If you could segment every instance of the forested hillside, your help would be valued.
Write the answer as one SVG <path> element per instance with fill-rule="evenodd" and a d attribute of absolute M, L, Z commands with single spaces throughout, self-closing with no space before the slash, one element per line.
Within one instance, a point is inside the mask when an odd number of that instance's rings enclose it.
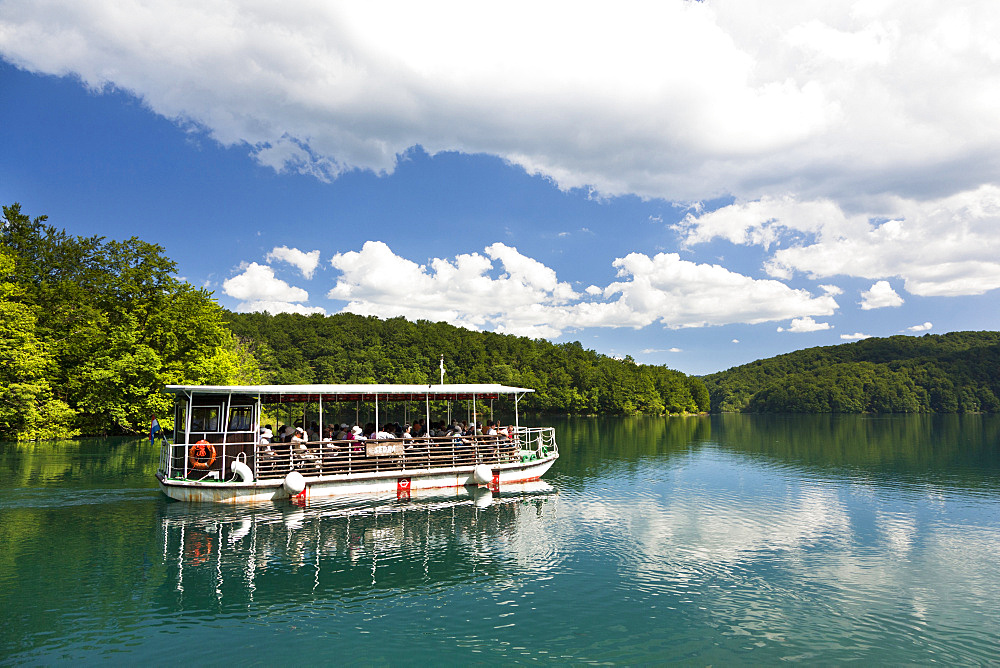
<path fill-rule="evenodd" d="M 4 208 L 0 229 L 0 439 L 59 438 L 82 434 L 138 433 L 148 428 L 152 416 L 171 412 L 172 400 L 160 392 L 167 383 L 226 383 L 259 378 L 255 361 L 227 330 L 220 308 L 209 293 L 174 278 L 175 264 L 164 256 L 162 247 L 133 238 L 121 242 L 95 237 L 75 237 L 45 224 L 46 217 L 29 218 L 17 204 Z"/>
<path fill-rule="evenodd" d="M 712 411 L 733 412 L 1000 412 L 1000 332 L 965 332 L 917 337 L 899 336 L 804 350 L 737 367 L 699 379 L 673 370 L 602 356 L 576 342 L 561 344 L 487 332 L 475 332 L 442 323 L 350 315 L 236 314 L 222 310 L 209 293 L 175 278 L 175 263 L 164 256 L 162 247 L 133 238 L 123 241 L 75 237 L 46 224 L 44 216 L 32 219 L 15 206 L 4 206 L 0 229 L 0 439 L 27 439 L 142 432 L 153 415 L 167 416 L 171 399 L 160 392 L 165 384 L 308 383 L 367 382 L 438 383 L 439 356 L 445 355 L 446 382 L 495 382 L 535 389 L 521 405 L 528 410 L 582 414 L 656 414 Z"/>
<path fill-rule="evenodd" d="M 583 348 L 580 343 L 553 344 L 547 341 L 486 332 L 475 332 L 440 322 L 410 322 L 402 318 L 382 319 L 354 315 L 232 314 L 226 314 L 232 331 L 255 354 L 265 378 L 274 383 L 327 383 L 352 382 L 438 383 L 440 354 L 445 356 L 446 383 L 493 382 L 535 389 L 520 405 L 530 410 L 590 414 L 657 414 L 708 411 L 708 392 L 700 379 L 660 366 L 638 365 L 630 357 L 620 361 Z"/>
<path fill-rule="evenodd" d="M 1000 412 L 1000 332 L 956 332 L 942 335 L 902 336 L 868 339 L 844 345 L 813 348 L 758 361 L 706 376 L 705 381 L 711 396 L 713 412 L 805 413 Z"/>
<path fill-rule="evenodd" d="M 207 292 L 175 278 L 175 263 L 163 255 L 164 249 L 134 237 L 125 241 L 78 237 L 46 224 L 46 216 L 31 218 L 16 204 L 4 207 L 0 228 L 0 439 L 35 439 L 144 432 L 154 415 L 169 420 L 172 399 L 161 392 L 165 384 L 219 384 L 345 382 L 438 383 L 439 355 L 445 355 L 448 382 L 498 382 L 536 389 L 522 404 L 528 410 L 612 414 L 701 412 L 708 410 L 708 393 L 701 380 L 663 367 L 638 365 L 630 359 L 617 360 L 583 349 L 579 343 L 556 345 L 543 341 L 461 329 L 447 324 L 354 316 L 240 315 L 225 312 Z"/>

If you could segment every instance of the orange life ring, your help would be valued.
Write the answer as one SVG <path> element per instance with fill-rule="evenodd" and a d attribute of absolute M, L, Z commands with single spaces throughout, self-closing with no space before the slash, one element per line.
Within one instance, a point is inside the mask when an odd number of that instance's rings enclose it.
<path fill-rule="evenodd" d="M 198 469 L 207 469 L 213 464 L 216 459 L 216 450 L 212 444 L 205 440 L 199 440 L 189 449 L 189 459 L 193 468 Z"/>

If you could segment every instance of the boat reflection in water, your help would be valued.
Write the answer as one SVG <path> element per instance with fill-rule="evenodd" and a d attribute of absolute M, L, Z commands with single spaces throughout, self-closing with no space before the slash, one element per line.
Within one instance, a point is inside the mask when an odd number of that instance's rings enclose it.
<path fill-rule="evenodd" d="M 558 495 L 550 483 L 538 481 L 508 485 L 499 490 L 473 486 L 444 491 L 415 491 L 403 498 L 367 495 L 324 499 L 302 506 L 286 501 L 244 507 L 171 503 L 163 506 L 162 529 L 163 562 L 179 595 L 195 596 L 199 600 L 210 593 L 225 606 L 243 601 L 292 603 L 295 595 L 329 590 L 341 599 L 355 588 L 359 597 L 375 588 L 417 587 L 437 582 L 509 574 L 511 568 L 547 568 L 553 565 L 547 542 L 539 539 L 556 512 Z"/>

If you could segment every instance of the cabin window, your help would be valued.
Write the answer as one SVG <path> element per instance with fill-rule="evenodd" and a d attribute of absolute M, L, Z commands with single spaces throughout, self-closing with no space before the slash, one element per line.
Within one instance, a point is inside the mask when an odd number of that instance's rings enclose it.
<path fill-rule="evenodd" d="M 192 409 L 191 432 L 219 432 L 219 415 L 220 411 L 218 406 L 197 406 Z"/>
<path fill-rule="evenodd" d="M 251 431 L 253 422 L 253 406 L 233 406 L 230 410 L 230 419 L 228 431 L 233 432 L 238 432 Z"/>

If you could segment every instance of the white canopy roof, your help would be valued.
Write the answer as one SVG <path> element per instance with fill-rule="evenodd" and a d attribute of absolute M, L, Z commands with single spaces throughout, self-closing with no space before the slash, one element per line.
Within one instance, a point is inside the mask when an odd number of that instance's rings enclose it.
<path fill-rule="evenodd" d="M 440 384 L 436 385 L 364 384 L 306 384 L 300 385 L 205 386 L 201 385 L 169 385 L 164 388 L 166 392 L 176 394 L 250 395 L 260 397 L 263 402 L 274 403 L 312 401 L 354 401 L 436 399 L 449 399 L 453 400 L 490 398 L 502 395 L 516 395 L 535 392 L 531 389 L 492 384 Z"/>

